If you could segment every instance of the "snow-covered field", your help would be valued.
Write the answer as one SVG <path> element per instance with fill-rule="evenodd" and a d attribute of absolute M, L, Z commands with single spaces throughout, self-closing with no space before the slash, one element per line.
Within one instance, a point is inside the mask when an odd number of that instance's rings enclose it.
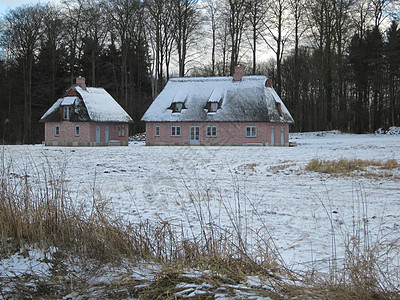
<path fill-rule="evenodd" d="M 296 147 L 147 147 L 141 142 L 131 142 L 129 147 L 76 148 L 33 146 L 3 146 L 6 162 L 12 160 L 13 173 L 15 177 L 29 175 L 28 179 L 34 184 L 42 170 L 51 168 L 55 172 L 65 171 L 68 189 L 74 201 L 85 202 L 90 207 L 94 190 L 101 193 L 103 199 L 108 199 L 112 211 L 132 222 L 141 221 L 148 219 L 155 222 L 166 221 L 198 234 L 199 228 L 198 211 L 193 206 L 207 208 L 207 222 L 226 229 L 238 224 L 243 235 L 251 246 L 256 231 L 265 233 L 265 238 L 273 240 L 287 266 L 296 270 L 326 269 L 335 254 L 340 261 L 344 253 L 343 244 L 348 238 L 357 234 L 360 228 L 367 229 L 369 242 L 388 240 L 394 241 L 400 237 L 400 170 L 396 169 L 388 176 L 336 176 L 305 171 L 305 167 L 312 159 L 337 160 L 342 158 L 351 159 L 377 160 L 400 159 L 400 135 L 365 135 L 343 134 L 336 132 L 293 134 L 290 140 L 298 143 Z M 390 268 L 400 266 L 399 256 L 395 256 Z"/>

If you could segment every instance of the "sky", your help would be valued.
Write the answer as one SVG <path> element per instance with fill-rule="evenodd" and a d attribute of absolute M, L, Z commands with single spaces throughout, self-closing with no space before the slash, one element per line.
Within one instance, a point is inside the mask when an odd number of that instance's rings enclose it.
<path fill-rule="evenodd" d="M 21 6 L 25 4 L 32 4 L 41 3 L 56 2 L 53 0 L 46 1 L 34 0 L 0 0 L 0 15 L 2 15 L 10 9 L 13 9 L 17 7 Z"/>

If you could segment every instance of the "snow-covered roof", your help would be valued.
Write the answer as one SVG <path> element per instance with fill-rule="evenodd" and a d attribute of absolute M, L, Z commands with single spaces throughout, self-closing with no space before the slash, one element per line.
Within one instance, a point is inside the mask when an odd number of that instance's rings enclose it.
<path fill-rule="evenodd" d="M 41 122 L 56 121 L 60 121 L 60 117 L 59 110 L 60 106 L 73 105 L 74 109 L 70 119 L 72 121 L 85 121 L 108 122 L 132 122 L 133 120 L 117 102 L 113 98 L 107 91 L 102 88 L 87 87 L 86 89 L 83 89 L 79 86 L 72 87 L 78 96 L 66 96 L 57 100 L 40 119 Z"/>
<path fill-rule="evenodd" d="M 205 121 L 210 122 L 215 121 L 220 122 L 227 121 L 282 122 L 291 123 L 295 122 L 280 98 L 272 87 L 266 87 L 267 76 L 244 76 L 241 81 L 233 81 L 233 77 L 218 77 L 178 78 L 170 79 L 163 90 L 154 101 L 144 115 L 141 121 L 150 122 L 164 122 Z M 171 109 L 171 104 L 175 102 L 184 102 L 184 109 L 179 113 L 173 113 Z M 219 102 L 219 107 L 216 113 L 208 113 L 207 106 L 210 102 Z"/>
<path fill-rule="evenodd" d="M 39 120 L 44 122 L 48 120 L 45 120 L 50 118 L 54 113 L 54 112 L 58 111 L 59 107 L 60 107 L 63 100 L 63 98 L 59 98 L 45 113 L 41 118 L 41 119 Z"/>
<path fill-rule="evenodd" d="M 74 104 L 75 104 L 75 102 L 79 100 L 79 98 L 75 96 L 67 96 L 63 98 L 62 99 L 61 106 L 70 106 Z"/>
<path fill-rule="evenodd" d="M 125 111 L 112 97 L 107 91 L 102 88 L 98 88 L 88 87 L 84 90 L 79 86 L 75 89 L 81 96 L 84 103 L 87 109 L 89 117 L 92 121 L 105 122 L 130 122 L 133 120 L 131 118 Z"/>

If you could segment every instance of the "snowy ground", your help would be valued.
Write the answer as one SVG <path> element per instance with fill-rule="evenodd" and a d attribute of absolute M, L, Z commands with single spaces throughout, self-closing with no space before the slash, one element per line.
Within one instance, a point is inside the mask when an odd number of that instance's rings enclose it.
<path fill-rule="evenodd" d="M 4 148 L 6 160 L 12 159 L 15 176 L 29 175 L 33 183 L 41 169 L 64 170 L 71 197 L 77 201 L 86 201 L 90 207 L 93 188 L 100 191 L 103 198 L 109 199 L 115 213 L 122 215 L 133 222 L 148 219 L 157 222 L 161 220 L 184 226 L 198 233 L 198 216 L 189 199 L 189 194 L 195 195 L 199 205 L 205 205 L 211 209 L 207 214 L 207 221 L 223 228 L 230 228 L 233 222 L 240 225 L 243 234 L 251 245 L 254 237 L 253 232 L 261 229 L 272 238 L 285 262 L 291 268 L 304 271 L 313 268 L 325 270 L 335 251 L 338 259 L 344 256 L 343 242 L 363 225 L 368 224 L 370 242 L 384 239 L 393 240 L 400 238 L 400 169 L 394 170 L 390 176 L 380 177 L 362 176 L 342 177 L 305 171 L 305 166 L 314 158 L 326 160 L 351 159 L 380 160 L 395 159 L 400 162 L 400 135 L 359 135 L 331 132 L 295 134 L 291 135 L 291 141 L 297 142 L 297 147 L 147 147 L 141 142 L 131 142 L 129 147 L 74 148 L 34 146 L 8 146 Z M 390 267 L 399 267 L 400 263 L 398 255 Z M 337 245 L 332 245 L 333 236 Z"/>

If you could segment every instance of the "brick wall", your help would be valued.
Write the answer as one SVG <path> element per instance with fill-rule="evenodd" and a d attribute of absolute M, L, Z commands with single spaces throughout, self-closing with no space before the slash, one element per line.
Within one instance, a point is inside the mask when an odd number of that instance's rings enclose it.
<path fill-rule="evenodd" d="M 200 126 L 200 145 L 271 145 L 271 139 L 272 127 L 274 128 L 275 138 L 275 146 L 288 146 L 289 142 L 289 125 L 285 123 L 244 122 L 210 122 L 206 123 L 202 122 L 155 122 L 146 124 L 146 145 L 190 145 L 190 126 Z M 217 126 L 217 136 L 213 137 L 210 137 L 206 135 L 207 126 Z M 246 137 L 246 127 L 255 126 L 257 131 L 255 137 Z M 171 136 L 171 126 L 181 126 L 181 136 Z M 160 136 L 155 136 L 155 127 L 160 126 Z M 282 126 L 284 129 L 284 140 L 282 144 L 282 131 Z"/>
<path fill-rule="evenodd" d="M 109 139 L 113 144 L 128 145 L 129 131 L 128 123 L 94 122 L 77 122 L 63 121 L 59 122 L 45 122 L 45 141 L 46 145 L 87 146 L 109 145 L 106 141 L 106 125 L 109 129 Z M 96 136 L 97 126 L 100 126 L 100 144 L 96 140 Z M 124 136 L 119 136 L 119 127 L 124 126 Z M 59 136 L 55 136 L 55 125 L 60 127 Z M 79 136 L 75 136 L 75 126 L 79 126 Z"/>

